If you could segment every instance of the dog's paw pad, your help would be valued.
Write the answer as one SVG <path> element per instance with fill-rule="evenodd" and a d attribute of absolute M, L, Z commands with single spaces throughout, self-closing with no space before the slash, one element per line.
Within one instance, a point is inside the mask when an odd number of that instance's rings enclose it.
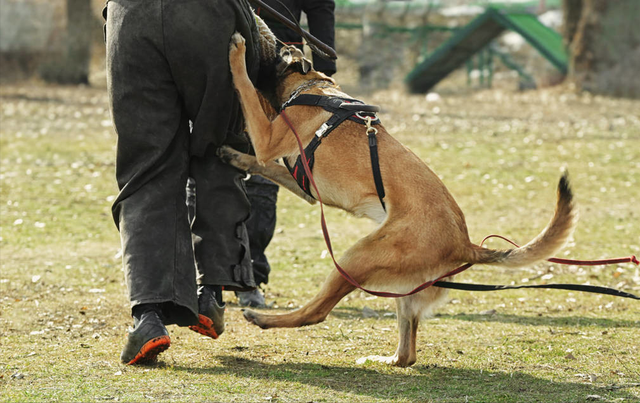
<path fill-rule="evenodd" d="M 376 363 L 376 362 L 385 364 L 390 365 L 399 366 L 403 366 L 401 367 L 407 366 L 400 362 L 397 355 L 390 356 L 386 356 L 372 355 L 373 356 L 362 357 L 356 360 L 356 364 L 361 365 L 368 363 L 366 362 Z"/>
<path fill-rule="evenodd" d="M 243 315 L 246 320 L 251 323 L 255 323 L 255 315 L 256 313 L 250 310 L 243 310 Z"/>
<path fill-rule="evenodd" d="M 237 152 L 230 147 L 226 146 L 221 146 L 223 147 L 218 148 L 216 152 L 217 156 L 223 161 L 228 163 L 236 157 Z"/>
<path fill-rule="evenodd" d="M 234 47 L 239 47 L 245 43 L 245 38 L 238 32 L 236 32 L 232 35 L 231 40 L 231 44 L 234 45 L 236 46 Z"/>
<path fill-rule="evenodd" d="M 368 358 L 370 357 L 362 357 L 356 360 L 356 364 L 360 365 L 364 365 L 365 364 L 369 361 L 372 361 Z"/>

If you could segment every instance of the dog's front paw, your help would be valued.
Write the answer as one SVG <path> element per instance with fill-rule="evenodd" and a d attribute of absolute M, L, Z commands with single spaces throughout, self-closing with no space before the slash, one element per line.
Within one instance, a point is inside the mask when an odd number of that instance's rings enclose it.
<path fill-rule="evenodd" d="M 217 154 L 221 160 L 228 164 L 233 166 L 248 173 L 255 173 L 255 157 L 242 153 L 230 147 L 226 146 L 223 146 L 217 149 Z"/>
<path fill-rule="evenodd" d="M 230 44 L 230 56 L 237 52 L 244 54 L 246 47 L 245 43 L 245 39 L 240 33 L 236 31 L 231 37 Z"/>
<path fill-rule="evenodd" d="M 228 146 L 222 146 L 217 149 L 216 153 L 219 158 L 225 163 L 233 165 L 233 161 L 238 158 L 239 152 Z"/>

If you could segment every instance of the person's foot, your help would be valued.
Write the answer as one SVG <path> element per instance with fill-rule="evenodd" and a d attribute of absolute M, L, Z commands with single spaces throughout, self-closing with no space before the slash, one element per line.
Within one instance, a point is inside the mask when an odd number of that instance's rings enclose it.
<path fill-rule="evenodd" d="M 238 296 L 238 301 L 241 306 L 246 306 L 256 308 L 265 308 L 266 306 L 264 295 L 260 291 L 257 287 L 256 289 L 249 291 L 240 291 L 236 292 L 237 298 Z"/>
<path fill-rule="evenodd" d="M 217 295 L 217 293 L 221 293 L 221 290 L 216 292 L 214 287 L 208 286 L 200 286 L 198 302 L 199 308 L 199 323 L 196 325 L 189 326 L 189 329 L 206 336 L 216 339 L 224 332 L 224 315 L 226 304 L 217 302 L 222 297 Z"/>
<path fill-rule="evenodd" d="M 129 331 L 127 342 L 121 354 L 121 361 L 126 364 L 130 365 L 139 364 L 148 364 L 154 362 L 159 354 L 169 348 L 171 343 L 168 332 L 161 319 L 158 312 L 154 310 L 145 311 L 139 318 L 134 318 L 134 329 Z"/>

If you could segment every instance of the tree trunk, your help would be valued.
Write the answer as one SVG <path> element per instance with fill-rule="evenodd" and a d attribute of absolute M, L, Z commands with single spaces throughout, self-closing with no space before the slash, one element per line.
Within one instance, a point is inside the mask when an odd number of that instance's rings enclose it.
<path fill-rule="evenodd" d="M 60 59 L 47 64 L 41 69 L 41 77 L 47 81 L 65 84 L 88 84 L 89 80 L 89 71 L 91 56 L 91 44 L 94 37 L 96 21 L 92 11 L 92 4 L 91 0 L 66 0 L 67 14 L 66 51 Z"/>
<path fill-rule="evenodd" d="M 88 80 L 91 55 L 92 30 L 94 19 L 90 0 L 67 0 L 67 7 L 68 25 L 67 29 L 69 42 L 68 43 L 67 64 L 70 69 L 69 74 L 69 79 L 73 82 L 79 84 L 87 84 Z"/>
<path fill-rule="evenodd" d="M 565 39 L 565 43 L 568 47 L 571 44 L 575 35 L 582 13 L 583 0 L 564 0 L 562 5 L 563 11 L 563 36 Z"/>
<path fill-rule="evenodd" d="M 574 29 L 570 24 L 575 17 L 573 7 L 568 7 L 573 16 L 565 16 L 565 37 L 570 44 L 571 56 L 569 78 L 579 89 L 599 94 L 640 98 L 640 80 L 636 79 L 640 68 L 640 32 L 637 28 L 637 17 L 640 13 L 640 1 L 634 0 L 582 0 L 579 20 Z M 578 3 L 574 0 L 565 0 L 565 11 L 569 3 Z"/>

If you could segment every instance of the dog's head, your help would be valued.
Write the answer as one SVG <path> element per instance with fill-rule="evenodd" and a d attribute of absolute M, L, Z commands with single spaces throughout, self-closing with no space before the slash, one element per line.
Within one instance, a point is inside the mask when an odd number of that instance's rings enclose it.
<path fill-rule="evenodd" d="M 277 76 L 283 76 L 289 72 L 296 72 L 305 75 L 313 69 L 311 61 L 305 58 L 303 52 L 295 46 L 289 45 L 284 45 L 280 50 L 279 56 L 280 56 L 276 69 Z"/>
<path fill-rule="evenodd" d="M 278 51 L 276 37 L 260 17 L 255 16 L 260 35 L 260 67 L 256 87 L 265 99 L 277 110 L 282 103 L 282 96 L 285 89 L 281 87 L 288 85 L 285 82 L 297 81 L 299 79 L 323 79 L 335 84 L 335 81 L 322 73 L 314 71 L 311 61 L 304 57 L 304 53 L 298 48 L 294 46 L 283 44 L 282 48 Z"/>

